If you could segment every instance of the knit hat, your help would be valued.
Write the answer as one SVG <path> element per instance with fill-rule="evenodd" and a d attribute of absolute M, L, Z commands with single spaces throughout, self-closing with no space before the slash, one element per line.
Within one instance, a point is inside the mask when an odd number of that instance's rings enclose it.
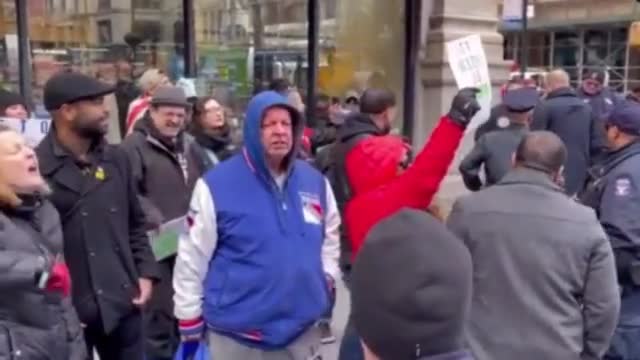
<path fill-rule="evenodd" d="M 30 108 L 25 100 L 20 94 L 5 90 L 0 88 L 0 113 L 4 114 L 4 111 L 9 107 L 16 105 L 23 105 L 26 110 Z"/>
<path fill-rule="evenodd" d="M 351 283 L 352 301 L 352 316 L 358 333 L 369 349 L 382 359 L 399 359 L 406 360 L 454 352 L 463 349 L 463 330 L 470 306 L 472 283 L 472 264 L 470 254 L 464 244 L 441 223 L 424 211 L 404 209 L 382 221 L 372 229 L 354 264 Z"/>
<path fill-rule="evenodd" d="M 182 88 L 175 86 L 162 86 L 156 90 L 151 101 L 151 106 L 158 106 L 162 105 L 171 106 L 187 107 L 192 106 L 187 100 L 184 90 Z"/>

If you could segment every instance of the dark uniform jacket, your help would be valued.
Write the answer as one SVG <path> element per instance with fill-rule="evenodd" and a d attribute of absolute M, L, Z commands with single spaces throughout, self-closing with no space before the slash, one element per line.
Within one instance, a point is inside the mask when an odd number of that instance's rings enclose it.
<path fill-rule="evenodd" d="M 539 104 L 535 109 L 531 126 L 531 130 L 549 130 L 561 138 L 567 147 L 568 155 L 565 165 L 565 189 L 568 194 L 573 195 L 582 190 L 585 184 L 589 167 L 593 165 L 601 154 L 604 147 L 604 129 L 602 123 L 594 114 L 588 104 L 578 97 L 572 88 L 562 88 L 549 93 L 545 101 Z"/>
<path fill-rule="evenodd" d="M 499 104 L 491 108 L 490 114 L 488 120 L 479 126 L 476 130 L 474 134 L 474 140 L 477 141 L 484 135 L 491 132 L 498 130 L 503 130 L 507 128 L 510 124 L 507 114 L 507 107 L 503 104 Z"/>
<path fill-rule="evenodd" d="M 591 169 L 590 173 L 592 179 L 580 198 L 584 204 L 594 208 L 612 244 L 616 260 L 619 280 L 624 284 L 631 282 L 631 265 L 640 260 L 640 142 L 636 142 L 610 154 L 604 163 Z"/>
<path fill-rule="evenodd" d="M 0 289 L 3 293 L 0 297 L 0 359 L 51 360 L 85 360 L 86 350 L 79 321 L 69 298 L 63 298 L 62 294 L 39 289 L 36 284 L 37 273 L 43 271 L 48 260 L 62 253 L 63 241 L 58 213 L 49 202 L 34 199 L 29 203 L 14 209 L 3 208 L 0 213 Z"/>
<path fill-rule="evenodd" d="M 484 164 L 486 179 L 486 186 L 492 185 L 498 182 L 512 167 L 512 156 L 521 141 L 528 131 L 528 127 L 522 124 L 512 123 L 507 129 L 487 133 L 479 138 L 471 152 L 464 158 L 459 167 L 460 173 L 467 188 L 472 191 L 477 191 L 483 186 L 480 176 L 480 170 Z"/>
<path fill-rule="evenodd" d="M 115 328 L 120 320 L 135 310 L 132 300 L 138 293 L 138 281 L 140 277 L 154 279 L 158 277 L 158 272 L 144 227 L 144 215 L 138 201 L 131 168 L 125 153 L 112 145 L 98 144 L 91 150 L 91 166 L 80 165 L 73 155 L 66 150 L 57 141 L 54 127 L 36 149 L 41 171 L 54 191 L 50 199 L 60 214 L 65 239 L 64 252 L 74 282 L 73 301 L 81 321 L 87 325 L 101 323 L 106 334 Z"/>

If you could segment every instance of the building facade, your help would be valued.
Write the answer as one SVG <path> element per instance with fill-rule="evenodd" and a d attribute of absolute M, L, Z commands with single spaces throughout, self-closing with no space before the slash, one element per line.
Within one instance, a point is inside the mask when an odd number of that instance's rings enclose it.
<path fill-rule="evenodd" d="M 630 24 L 634 21 L 640 19 L 640 3 L 633 0 L 547 0 L 543 1 L 532 1 L 534 8 L 533 15 L 529 20 L 528 45 L 525 51 L 531 67 L 547 70 L 558 67 L 566 69 L 570 74 L 574 83 L 580 82 L 585 71 L 592 69 L 607 69 L 609 74 L 609 85 L 620 91 L 627 91 L 640 86 L 640 50 L 628 46 L 628 32 Z M 521 27 L 519 23 L 501 23 L 501 29 L 505 38 L 505 59 L 514 60 L 519 59 Z"/>

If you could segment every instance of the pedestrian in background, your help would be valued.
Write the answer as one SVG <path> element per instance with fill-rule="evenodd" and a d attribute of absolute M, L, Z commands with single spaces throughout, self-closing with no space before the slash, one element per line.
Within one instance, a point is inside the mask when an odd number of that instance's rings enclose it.
<path fill-rule="evenodd" d="M 531 132 L 524 137 L 517 149 L 514 159 L 514 168 L 495 185 L 457 200 L 448 219 L 449 228 L 463 240 L 470 251 L 473 264 L 473 298 L 470 317 L 467 326 L 467 342 L 477 360 L 601 359 L 607 348 L 614 330 L 620 303 L 613 254 L 608 240 L 593 211 L 569 198 L 558 184 L 567 154 L 566 148 L 559 137 L 549 132 Z"/>
<path fill-rule="evenodd" d="M 60 213 L 64 236 L 64 251 L 74 285 L 72 295 L 74 306 L 82 323 L 89 354 L 96 350 L 101 359 L 126 360 L 144 358 L 141 309 L 150 299 L 158 273 L 146 232 L 144 215 L 139 203 L 132 170 L 126 154 L 121 148 L 106 144 L 104 138 L 108 128 L 108 112 L 105 107 L 104 96 L 113 92 L 113 87 L 80 73 L 59 73 L 50 78 L 44 88 L 44 104 L 52 116 L 52 127 L 36 149 L 41 172 L 52 188 L 51 201 Z"/>
<path fill-rule="evenodd" d="M 129 104 L 126 121 L 126 130 L 125 134 L 130 134 L 133 130 L 136 123 L 145 116 L 146 113 L 149 108 L 152 97 L 159 88 L 170 84 L 170 81 L 166 74 L 160 70 L 151 68 L 145 71 L 138 80 L 138 86 L 142 92 L 140 96 Z"/>
<path fill-rule="evenodd" d="M 472 356 L 465 348 L 463 333 L 471 305 L 472 285 L 472 264 L 470 255 L 463 242 L 451 233 L 445 226 L 424 210 L 403 209 L 381 221 L 369 232 L 365 243 L 355 262 L 352 277 L 352 310 L 355 326 L 362 339 L 365 360 L 408 359 L 431 360 L 445 359 L 450 360 L 473 360 Z"/>
<path fill-rule="evenodd" d="M 134 131 L 122 142 L 122 147 L 128 154 L 139 196 L 147 221 L 146 230 L 160 232 L 162 224 L 185 217 L 188 211 L 191 191 L 188 185 L 189 164 L 187 160 L 187 150 L 191 141 L 190 136 L 185 131 L 185 124 L 187 109 L 190 105 L 182 89 L 175 86 L 162 86 L 156 91 L 151 100 L 148 112 L 134 127 Z M 173 315 L 173 291 L 172 282 L 176 251 L 171 254 L 163 254 L 163 258 L 157 258 L 160 272 L 159 280 L 156 284 L 154 294 L 145 310 L 145 327 L 147 360 L 171 360 L 179 344 L 177 322 Z"/>
<path fill-rule="evenodd" d="M 635 214 L 640 210 L 640 148 L 640 104 L 626 100 L 618 105 L 607 118 L 605 124 L 608 147 L 610 151 L 605 161 L 591 170 L 592 178 L 584 193 L 580 197 L 583 203 L 595 209 L 611 243 L 615 257 L 619 284 L 622 290 L 622 304 L 618 326 L 612 341 L 611 348 L 604 359 L 615 360 L 632 360 L 640 357 L 640 320 L 640 228 L 640 222 Z"/>
<path fill-rule="evenodd" d="M 526 87 L 508 91 L 505 95 L 503 102 L 505 113 L 509 120 L 509 125 L 501 131 L 494 131 L 486 133 L 478 139 L 470 153 L 466 155 L 459 165 L 459 170 L 466 187 L 472 191 L 478 191 L 484 186 L 489 186 L 498 182 L 512 167 L 512 157 L 521 140 L 528 132 L 532 113 L 539 100 L 539 95 L 536 89 L 532 87 Z M 484 167 L 485 183 L 480 179 L 480 172 Z"/>
<path fill-rule="evenodd" d="M 607 86 L 608 80 L 608 75 L 606 70 L 602 69 L 591 69 L 584 73 L 581 85 L 577 92 L 578 97 L 586 103 L 590 105 L 596 119 L 602 119 L 610 113 L 623 99 L 622 94 L 617 94 L 614 90 Z"/>
<path fill-rule="evenodd" d="M 30 108 L 24 98 L 19 94 L 2 89 L 0 89 L 0 117 L 6 117 L 20 119 L 25 119 L 29 118 L 29 110 Z"/>
<path fill-rule="evenodd" d="M 547 77 L 547 97 L 535 109 L 531 126 L 531 130 L 548 130 L 559 136 L 566 146 L 568 153 L 564 167 L 566 184 L 565 189 L 567 194 L 574 196 L 584 188 L 589 167 L 596 163 L 601 156 L 604 149 L 604 130 L 600 119 L 587 103 L 580 99 L 570 84 L 570 78 L 566 71 L 558 69 L 549 73 Z"/>
<path fill-rule="evenodd" d="M 230 157 L 237 151 L 237 146 L 233 141 L 231 134 L 231 128 L 226 119 L 224 107 L 214 97 L 204 97 L 197 100 L 194 110 L 193 120 L 189 127 L 189 133 L 195 138 L 187 150 L 187 154 L 189 173 L 189 186 L 192 190 L 195 185 L 196 180 L 206 173 L 211 168 Z"/>
<path fill-rule="evenodd" d="M 0 124 L 0 241 L 1 245 L 0 256 L 0 288 L 3 292 L 0 302 L 0 333 L 0 358 L 7 359 L 16 358 L 62 360 L 85 360 L 87 355 L 80 324 L 70 299 L 71 280 L 63 255 L 63 238 L 58 212 L 47 199 L 50 189 L 40 174 L 35 153 L 26 143 L 24 137 Z"/>
<path fill-rule="evenodd" d="M 175 290 L 175 314 L 179 320 L 184 341 L 198 341 L 204 337 L 208 339 L 212 359 L 260 360 L 265 358 L 295 360 L 317 359 L 320 355 L 321 337 L 316 325 L 329 306 L 330 294 L 339 273 L 338 261 L 339 253 L 338 232 L 340 218 L 330 185 L 323 176 L 307 163 L 296 159 L 296 153 L 304 125 L 300 113 L 290 105 L 285 97 L 273 91 L 259 93 L 250 101 L 244 126 L 244 150 L 215 167 L 196 183 L 190 207 L 189 234 L 180 240 L 173 283 Z"/>

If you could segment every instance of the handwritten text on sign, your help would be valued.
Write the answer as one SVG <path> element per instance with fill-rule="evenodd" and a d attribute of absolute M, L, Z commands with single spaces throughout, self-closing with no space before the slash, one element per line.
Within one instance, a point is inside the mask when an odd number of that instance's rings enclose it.
<path fill-rule="evenodd" d="M 451 69 L 455 79 L 458 88 L 473 87 L 480 89 L 478 96 L 478 100 L 481 106 L 481 110 L 471 123 L 470 128 L 474 128 L 487 119 L 490 111 L 492 97 L 491 82 L 486 55 L 479 35 L 473 35 L 447 42 L 447 53 Z"/>

